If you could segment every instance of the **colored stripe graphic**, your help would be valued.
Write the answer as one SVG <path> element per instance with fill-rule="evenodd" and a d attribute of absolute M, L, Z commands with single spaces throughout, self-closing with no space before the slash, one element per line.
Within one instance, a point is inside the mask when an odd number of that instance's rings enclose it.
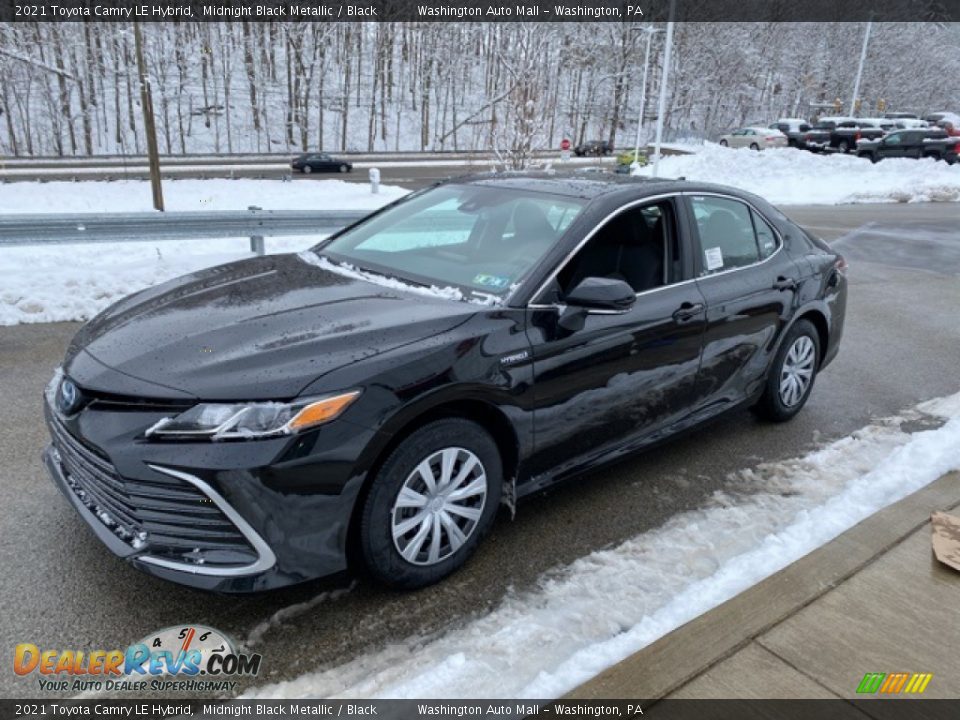
<path fill-rule="evenodd" d="M 923 693 L 933 677 L 933 673 L 913 673 L 897 672 L 895 673 L 866 673 L 855 691 L 859 694 L 898 694 L 902 693 L 915 694 Z"/>

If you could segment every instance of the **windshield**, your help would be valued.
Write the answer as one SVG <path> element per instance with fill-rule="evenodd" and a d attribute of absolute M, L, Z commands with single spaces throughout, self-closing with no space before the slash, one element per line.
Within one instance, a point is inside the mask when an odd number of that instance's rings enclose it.
<path fill-rule="evenodd" d="M 507 188 L 496 188 L 477 185 L 445 185 L 417 195 L 314 249 L 319 256 L 363 270 L 418 285 L 459 288 L 480 295 L 503 296 L 538 263 L 582 210 L 584 200 Z"/>

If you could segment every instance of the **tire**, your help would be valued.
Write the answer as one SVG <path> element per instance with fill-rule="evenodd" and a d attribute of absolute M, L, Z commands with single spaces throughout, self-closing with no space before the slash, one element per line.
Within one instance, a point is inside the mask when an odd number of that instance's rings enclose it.
<path fill-rule="evenodd" d="M 760 150 L 759 145 L 755 143 L 751 143 L 749 147 L 751 150 L 758 151 Z"/>
<path fill-rule="evenodd" d="M 305 165 L 302 169 L 302 173 L 305 174 L 311 174 L 313 170 L 311 166 L 309 165 Z"/>
<path fill-rule="evenodd" d="M 801 319 L 794 324 L 787 333 L 776 355 L 769 371 L 763 395 L 753 409 L 761 417 L 774 422 L 784 422 L 793 418 L 805 405 L 813 388 L 821 356 L 819 333 L 811 322 Z M 785 379 L 791 365 L 802 375 L 804 370 L 808 373 L 806 383 L 797 395 L 795 391 L 784 392 L 783 384 L 790 386 L 789 382 Z"/>
<path fill-rule="evenodd" d="M 468 420 L 452 418 L 432 422 L 413 432 L 388 457 L 379 470 L 364 501 L 360 527 L 360 540 L 363 558 L 369 572 L 380 583 L 397 589 L 412 590 L 433 584 L 452 574 L 464 564 L 490 529 L 498 509 L 502 487 L 502 463 L 496 443 L 482 427 Z M 443 490 L 443 470 L 447 457 L 454 458 L 448 474 L 455 482 L 461 472 L 468 472 L 464 479 L 450 490 L 472 491 L 456 500 L 447 499 L 443 493 L 431 497 L 436 508 L 424 507 L 418 497 L 430 503 L 431 491 L 419 469 L 426 461 L 437 490 Z M 459 532 L 459 539 L 448 530 L 452 522 Z M 469 518 L 452 509 L 469 512 Z M 405 502 L 398 506 L 402 490 Z"/>
<path fill-rule="evenodd" d="M 346 164 L 341 164 L 339 167 L 339 171 L 340 173 L 344 173 L 348 172 L 349 168 Z"/>
<path fill-rule="evenodd" d="M 849 152 L 850 148 L 849 144 L 846 140 L 842 140 L 837 144 L 837 149 L 840 153 L 845 154 Z"/>
<path fill-rule="evenodd" d="M 722 147 L 728 147 L 728 141 L 723 139 L 722 138 L 719 142 L 719 145 Z"/>

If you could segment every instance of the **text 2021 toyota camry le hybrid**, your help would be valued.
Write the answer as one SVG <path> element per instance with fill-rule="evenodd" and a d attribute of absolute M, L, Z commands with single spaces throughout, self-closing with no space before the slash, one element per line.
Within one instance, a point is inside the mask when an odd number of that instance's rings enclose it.
<path fill-rule="evenodd" d="M 196 272 L 125 298 L 89 322 L 78 332 L 46 394 L 45 411 L 53 442 L 45 453 L 46 465 L 63 494 L 109 549 L 147 573 L 196 587 L 227 592 L 267 590 L 363 565 L 379 582 L 410 589 L 436 582 L 461 566 L 491 528 L 498 505 L 634 452 L 737 406 L 749 405 L 774 422 L 788 420 L 803 407 L 821 370 L 835 357 L 842 334 L 846 297 L 845 260 L 758 197 L 724 187 L 668 180 L 530 174 L 476 177 L 450 181 L 398 201 L 303 253 L 253 258 Z"/>

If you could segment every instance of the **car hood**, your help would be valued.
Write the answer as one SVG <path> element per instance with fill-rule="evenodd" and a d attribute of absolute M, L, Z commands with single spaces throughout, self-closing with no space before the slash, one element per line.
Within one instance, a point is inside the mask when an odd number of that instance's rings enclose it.
<path fill-rule="evenodd" d="M 82 386 L 96 392 L 168 399 L 242 400 L 295 398 L 304 387 L 335 369 L 451 329 L 477 311 L 475 305 L 387 288 L 326 270 L 291 254 L 250 259 L 199 271 L 130 296 L 104 311 L 82 328 L 69 348 L 64 371 Z"/>

